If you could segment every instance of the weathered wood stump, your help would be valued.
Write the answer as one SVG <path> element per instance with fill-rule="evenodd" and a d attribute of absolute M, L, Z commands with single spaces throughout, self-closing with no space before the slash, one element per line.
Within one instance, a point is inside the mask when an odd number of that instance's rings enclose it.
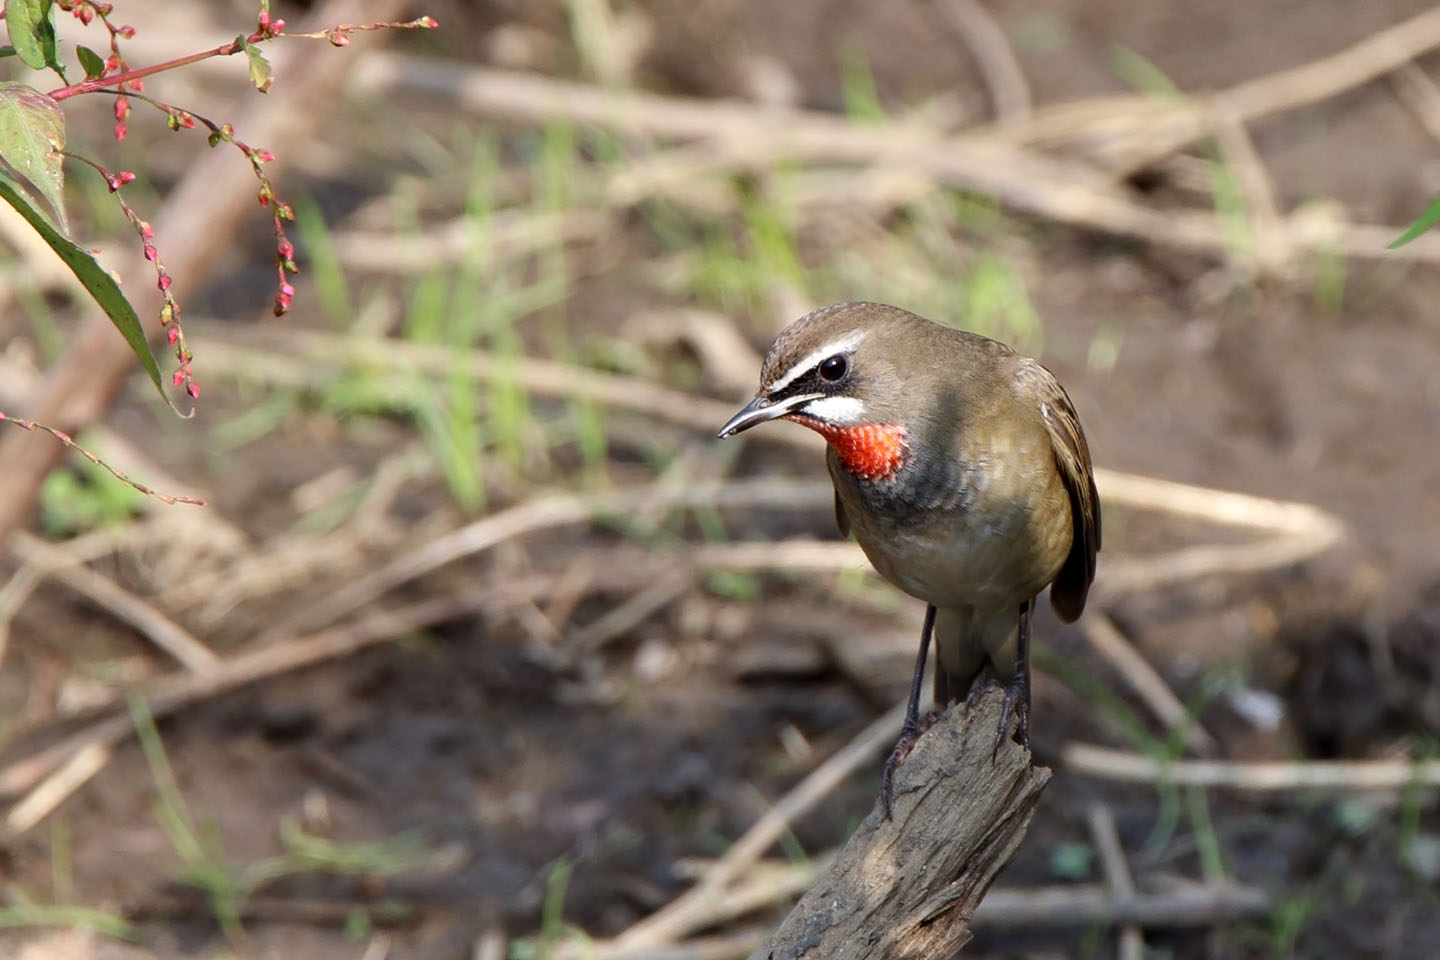
<path fill-rule="evenodd" d="M 1051 772 L 1031 766 L 1030 752 L 1007 738 L 992 758 L 992 748 L 1001 708 L 1000 690 L 986 690 L 968 713 L 963 705 L 947 709 L 921 738 L 896 774 L 893 821 L 885 821 L 878 803 L 827 870 L 750 960 L 897 960 L 901 958 L 936 960 L 953 956 L 971 938 L 968 922 L 998 872 L 1015 854 Z"/>

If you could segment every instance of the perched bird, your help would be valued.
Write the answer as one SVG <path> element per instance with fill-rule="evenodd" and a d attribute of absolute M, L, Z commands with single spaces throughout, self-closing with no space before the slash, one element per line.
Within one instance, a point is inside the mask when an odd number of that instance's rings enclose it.
<path fill-rule="evenodd" d="M 1036 596 L 1049 585 L 1052 607 L 1066 623 L 1081 615 L 1095 571 L 1101 536 L 1099 506 L 1088 447 L 1074 407 L 1062 386 L 1044 366 L 995 340 L 938 324 L 902 309 L 877 303 L 853 302 L 824 307 L 796 320 L 779 333 L 764 359 L 759 392 L 718 432 L 722 439 L 773 419 L 792 419 L 827 439 L 827 463 L 835 492 L 836 519 L 843 536 L 852 533 L 881 577 L 927 605 L 904 731 L 886 765 L 882 798 L 888 816 L 893 772 L 920 734 L 919 701 L 930 637 L 935 637 L 934 699 L 938 709 L 973 692 L 988 664 L 1005 684 L 1005 705 L 995 747 L 1002 743 L 1013 709 L 1021 742 L 1028 746 L 1030 613 Z"/>

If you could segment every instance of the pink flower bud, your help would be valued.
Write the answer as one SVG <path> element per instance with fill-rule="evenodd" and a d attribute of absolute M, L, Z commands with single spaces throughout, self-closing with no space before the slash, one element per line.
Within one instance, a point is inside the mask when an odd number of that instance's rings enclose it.
<path fill-rule="evenodd" d="M 434 29 L 438 28 L 438 22 L 435 18 L 428 16 L 424 16 L 419 19 L 420 24 L 427 29 Z"/>
<path fill-rule="evenodd" d="M 117 141 L 122 141 L 126 138 L 127 130 L 127 125 L 124 120 L 119 120 L 114 127 L 114 136 Z"/>
<path fill-rule="evenodd" d="M 178 340 L 179 336 L 179 328 L 172 324 L 168 326 L 167 333 L 167 340 L 169 345 L 174 346 Z"/>
<path fill-rule="evenodd" d="M 259 27 L 262 31 L 270 27 L 271 17 L 269 11 L 262 9 L 259 14 L 257 23 Z"/>
<path fill-rule="evenodd" d="M 143 252 L 146 260 L 151 262 L 155 261 L 158 255 L 157 249 L 152 245 L 147 243 L 144 246 Z"/>
<path fill-rule="evenodd" d="M 272 23 L 270 28 L 272 33 L 277 34 L 282 33 L 286 22 L 282 19 L 275 19 Z"/>
<path fill-rule="evenodd" d="M 88 26 L 92 22 L 94 13 L 91 7 L 82 5 L 76 8 L 75 14 L 82 24 Z"/>
<path fill-rule="evenodd" d="M 350 39 L 348 35 L 341 33 L 330 33 L 329 40 L 335 47 L 344 47 L 350 45 Z"/>
<path fill-rule="evenodd" d="M 114 115 L 117 120 L 122 120 L 129 114 L 129 104 L 127 98 L 122 96 L 115 99 L 114 104 Z"/>
<path fill-rule="evenodd" d="M 136 32 L 134 27 L 129 25 L 123 25 L 116 30 L 116 34 L 120 37 L 126 39 L 130 39 L 134 37 Z"/>
<path fill-rule="evenodd" d="M 282 260 L 291 260 L 294 256 L 294 249 L 293 245 L 287 238 L 281 237 L 277 243 L 277 252 Z"/>
<path fill-rule="evenodd" d="M 139 225 L 139 231 L 142 239 L 148 241 L 153 239 L 154 235 L 154 229 L 148 221 L 141 221 Z"/>
<path fill-rule="evenodd" d="M 164 292 L 168 291 L 172 283 L 172 280 L 170 276 L 166 274 L 159 275 L 157 282 L 157 286 L 160 291 Z"/>
<path fill-rule="evenodd" d="M 172 386 L 179 387 L 184 381 L 184 375 L 181 369 L 177 368 L 172 375 Z"/>
<path fill-rule="evenodd" d="M 275 156 L 272 152 L 262 149 L 255 151 L 256 158 L 262 163 L 274 162 Z"/>
<path fill-rule="evenodd" d="M 192 380 L 186 385 L 186 391 L 192 399 L 198 399 L 199 393 L 199 389 L 198 384 Z"/>

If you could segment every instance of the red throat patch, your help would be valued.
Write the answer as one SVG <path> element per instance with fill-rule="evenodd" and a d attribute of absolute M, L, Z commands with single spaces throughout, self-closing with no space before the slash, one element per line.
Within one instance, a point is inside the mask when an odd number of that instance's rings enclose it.
<path fill-rule="evenodd" d="M 832 425 L 811 417 L 798 414 L 786 417 L 821 434 L 835 450 L 842 465 L 854 476 L 867 481 L 873 481 L 889 477 L 904 464 L 906 451 L 906 436 L 904 428 L 896 424 L 868 424 L 846 427 Z"/>

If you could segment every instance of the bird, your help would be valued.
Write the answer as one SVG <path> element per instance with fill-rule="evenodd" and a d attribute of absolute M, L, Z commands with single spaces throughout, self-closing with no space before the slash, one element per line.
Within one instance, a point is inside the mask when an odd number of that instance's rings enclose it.
<path fill-rule="evenodd" d="M 1014 714 L 1019 742 L 1029 747 L 1031 611 L 1039 594 L 1049 586 L 1051 605 L 1064 623 L 1081 615 L 1096 572 L 1102 519 L 1089 448 L 1078 415 L 1065 389 L 1045 366 L 1002 343 L 886 304 L 856 301 L 822 307 L 792 322 L 779 333 L 764 357 L 757 394 L 718 431 L 722 439 L 774 420 L 789 420 L 813 430 L 827 440 L 826 461 L 834 489 L 835 518 L 842 536 L 853 535 L 880 577 L 926 605 L 904 725 L 883 771 L 881 801 L 888 819 L 895 771 L 923 731 L 919 709 L 931 637 L 937 650 L 932 693 L 936 710 L 976 694 L 988 670 L 1004 684 L 1004 701 L 992 755 L 1003 742 Z"/>

